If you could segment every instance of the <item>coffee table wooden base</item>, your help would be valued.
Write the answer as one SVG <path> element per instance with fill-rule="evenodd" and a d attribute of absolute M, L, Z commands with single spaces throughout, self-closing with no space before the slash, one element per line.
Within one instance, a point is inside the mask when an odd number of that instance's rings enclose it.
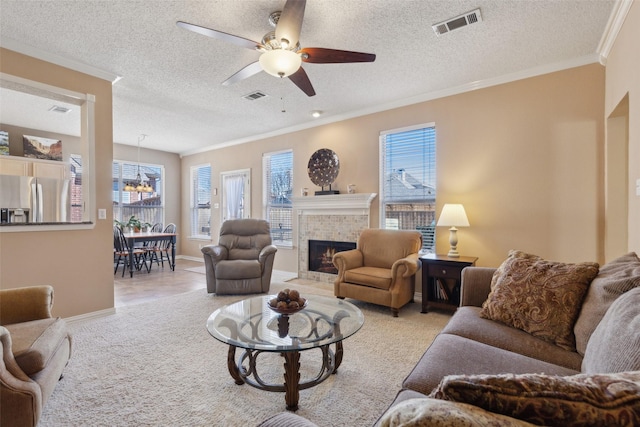
<path fill-rule="evenodd" d="M 284 359 L 284 384 L 268 384 L 259 375 L 256 368 L 258 356 L 263 352 L 259 350 L 245 349 L 238 361 L 236 363 L 236 346 L 229 345 L 227 363 L 229 371 L 236 384 L 241 385 L 245 383 L 262 390 L 278 392 L 285 392 L 286 409 L 292 411 L 298 410 L 299 391 L 312 387 L 322 382 L 332 374 L 336 374 L 342 360 L 343 352 L 342 341 L 335 342 L 335 354 L 328 345 L 319 347 L 322 353 L 322 365 L 317 375 L 313 378 L 300 383 L 300 351 L 288 351 L 280 353 Z M 269 351 L 263 351 L 269 353 L 274 353 Z"/>

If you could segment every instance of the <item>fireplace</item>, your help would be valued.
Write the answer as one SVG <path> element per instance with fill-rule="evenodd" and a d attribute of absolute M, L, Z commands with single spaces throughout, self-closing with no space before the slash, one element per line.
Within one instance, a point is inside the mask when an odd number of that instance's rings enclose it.
<path fill-rule="evenodd" d="M 308 260 L 308 271 L 312 271 L 333 274 L 337 274 L 338 272 L 332 262 L 333 255 L 338 252 L 354 249 L 356 248 L 356 243 L 350 242 L 342 242 L 323 240 L 314 240 L 310 239 L 308 242 L 309 247 L 308 250 L 309 255 Z"/>
<path fill-rule="evenodd" d="M 356 242 L 362 230 L 370 228 L 370 205 L 377 193 L 362 193 L 346 194 L 293 197 L 292 200 L 294 209 L 297 213 L 298 245 L 298 278 L 333 284 L 336 278 L 335 269 L 333 274 L 319 271 L 311 271 L 309 259 L 309 240 L 315 240 L 335 242 Z"/>

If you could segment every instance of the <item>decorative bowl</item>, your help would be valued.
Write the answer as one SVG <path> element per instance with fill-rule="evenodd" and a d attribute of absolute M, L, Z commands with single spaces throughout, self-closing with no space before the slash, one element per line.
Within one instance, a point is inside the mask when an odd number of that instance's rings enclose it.
<path fill-rule="evenodd" d="M 279 309 L 270 305 L 268 301 L 267 300 L 267 304 L 268 308 L 277 313 L 282 314 L 288 315 L 296 313 L 307 307 L 308 301 L 305 301 L 305 303 L 297 308 L 293 308 Z"/>

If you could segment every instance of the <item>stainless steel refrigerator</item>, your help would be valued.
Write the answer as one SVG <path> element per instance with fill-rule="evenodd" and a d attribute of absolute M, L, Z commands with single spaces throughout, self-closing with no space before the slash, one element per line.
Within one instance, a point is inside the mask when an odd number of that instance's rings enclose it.
<path fill-rule="evenodd" d="M 0 223 L 41 223 L 66 222 L 70 221 L 70 181 L 47 178 L 41 178 L 21 176 L 0 175 Z"/>

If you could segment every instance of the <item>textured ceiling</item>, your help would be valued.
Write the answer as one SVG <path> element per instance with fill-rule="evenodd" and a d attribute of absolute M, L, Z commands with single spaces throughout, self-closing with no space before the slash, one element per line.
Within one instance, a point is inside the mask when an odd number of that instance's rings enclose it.
<path fill-rule="evenodd" d="M 309 98 L 287 79 L 281 80 L 262 72 L 231 86 L 220 86 L 221 82 L 259 57 L 259 53 L 178 28 L 174 22 L 181 20 L 259 41 L 271 28 L 267 18 L 272 11 L 281 10 L 285 0 L 242 1 L 238 0 L 182 1 L 164 0 L 20 0 L 0 0 L 0 46 L 15 42 L 104 70 L 123 77 L 113 87 L 114 142 L 136 146 L 139 134 L 149 134 L 142 146 L 183 154 L 194 153 L 208 147 L 242 141 L 258 136 L 316 124 L 310 114 L 314 109 L 323 111 L 322 122 L 400 104 L 410 99 L 537 68 L 597 58 L 596 52 L 615 0 L 308 0 L 300 40 L 302 47 L 320 47 L 376 53 L 375 63 L 347 64 L 303 64 L 318 95 Z M 436 37 L 431 25 L 478 8 L 482 11 L 482 22 Z M 242 97 L 258 89 L 269 96 L 252 102 Z M 1 120 L 7 117 L 4 92 L 0 92 Z M 64 133 L 78 133 L 61 128 L 48 130 Z M 37 128 L 36 123 L 9 123 Z M 22 120 L 34 118 L 35 114 L 23 114 Z"/>

